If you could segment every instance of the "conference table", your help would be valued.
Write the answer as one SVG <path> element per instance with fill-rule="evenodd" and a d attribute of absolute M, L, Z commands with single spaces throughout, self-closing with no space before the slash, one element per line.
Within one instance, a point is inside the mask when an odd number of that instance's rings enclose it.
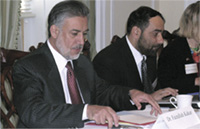
<path fill-rule="evenodd" d="M 120 118 L 120 122 L 122 125 L 117 128 L 113 127 L 113 129 L 152 129 L 153 125 L 154 125 L 156 120 L 157 120 L 158 116 L 152 115 L 150 114 L 151 108 L 150 104 L 149 106 L 148 104 L 144 110 L 137 110 L 125 111 L 117 112 Z M 85 124 L 84 129 L 107 129 L 107 125 L 98 125 L 91 121 L 86 123 Z M 163 107 L 161 107 L 162 112 L 165 113 L 176 110 L 175 108 Z M 193 108 L 198 117 L 200 120 L 200 109 Z M 200 129 L 200 123 L 189 128 L 187 129 Z M 131 123 L 135 123 L 134 127 L 132 124 L 130 126 L 129 123 L 131 120 Z"/>

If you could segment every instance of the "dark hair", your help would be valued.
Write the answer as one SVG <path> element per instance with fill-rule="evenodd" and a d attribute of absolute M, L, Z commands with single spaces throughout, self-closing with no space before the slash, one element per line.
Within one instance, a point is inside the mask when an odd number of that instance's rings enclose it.
<path fill-rule="evenodd" d="M 51 37 L 50 28 L 52 25 L 56 25 L 60 27 L 62 26 L 63 21 L 65 18 L 69 18 L 77 16 L 88 17 L 89 13 L 89 11 L 88 7 L 81 2 L 73 0 L 69 0 L 71 1 L 64 1 L 60 2 L 53 7 L 49 14 L 48 19 L 48 31 L 49 37 Z"/>
<path fill-rule="evenodd" d="M 133 26 L 135 26 L 139 27 L 142 31 L 143 33 L 143 31 L 147 26 L 148 28 L 149 23 L 149 19 L 156 16 L 160 16 L 163 20 L 165 23 L 165 20 L 161 13 L 160 13 L 157 11 L 152 9 L 152 8 L 144 6 L 142 6 L 140 7 L 136 10 L 131 13 L 128 19 L 127 24 L 127 28 L 126 30 L 128 35 L 129 35 Z"/>

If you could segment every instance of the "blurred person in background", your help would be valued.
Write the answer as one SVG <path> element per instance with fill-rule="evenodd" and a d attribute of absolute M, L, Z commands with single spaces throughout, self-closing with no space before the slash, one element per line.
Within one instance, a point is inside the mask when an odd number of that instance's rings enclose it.
<path fill-rule="evenodd" d="M 186 8 L 181 17 L 179 25 L 179 29 L 176 30 L 176 35 L 178 35 L 178 37 L 165 47 L 161 53 L 158 63 L 158 83 L 159 81 L 161 87 L 163 88 L 170 87 L 178 89 L 180 94 L 190 93 L 197 92 L 199 91 L 200 81 L 200 73 L 199 69 L 200 57 L 200 1 L 191 4 Z"/>

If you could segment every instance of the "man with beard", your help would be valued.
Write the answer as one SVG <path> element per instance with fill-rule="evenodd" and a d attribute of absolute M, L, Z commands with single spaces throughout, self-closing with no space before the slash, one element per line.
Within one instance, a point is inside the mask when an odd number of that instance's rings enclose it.
<path fill-rule="evenodd" d="M 49 37 L 44 45 L 24 58 L 17 61 L 14 66 L 13 71 L 14 97 L 14 102 L 19 116 L 19 120 L 17 128 L 80 128 L 84 126 L 85 120 L 93 120 L 98 124 L 103 124 L 107 123 L 110 129 L 113 125 L 118 126 L 119 118 L 114 110 L 125 110 L 129 109 L 132 110 L 137 108 L 141 109 L 141 103 L 146 102 L 152 104 L 152 110 L 155 114 L 162 113 L 160 107 L 150 95 L 135 89 L 128 87 L 114 86 L 110 85 L 100 78 L 97 75 L 90 61 L 84 56 L 80 54 L 83 48 L 84 43 L 84 39 L 88 31 L 88 21 L 89 9 L 82 2 L 72 0 L 74 1 L 63 1 L 55 5 L 50 12 L 48 19 L 48 29 Z M 130 96 L 135 104 L 134 107 L 130 101 Z M 104 106 L 100 105 L 103 101 Z"/>
<path fill-rule="evenodd" d="M 136 10 L 131 13 L 129 17 L 127 22 L 126 35 L 102 50 L 97 54 L 93 61 L 94 68 L 99 76 L 107 81 L 112 84 L 116 85 L 122 85 L 126 86 L 143 91 L 150 94 L 157 101 L 167 96 L 172 95 L 176 95 L 178 91 L 175 89 L 170 88 L 160 89 L 155 92 L 156 80 L 156 55 L 157 51 L 163 43 L 163 39 L 162 34 L 164 27 L 165 20 L 163 16 L 158 12 L 148 7 L 142 6 Z M 146 61 L 147 59 L 147 71 L 144 73 L 142 69 L 146 67 L 141 63 Z M 142 75 L 146 73 L 148 75 Z"/>

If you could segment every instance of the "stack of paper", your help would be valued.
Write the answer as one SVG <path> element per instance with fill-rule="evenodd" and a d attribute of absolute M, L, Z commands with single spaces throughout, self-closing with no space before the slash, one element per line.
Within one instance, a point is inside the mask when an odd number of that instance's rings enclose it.
<path fill-rule="evenodd" d="M 120 120 L 119 124 L 121 125 L 130 126 L 134 126 L 143 127 L 148 125 L 152 125 L 154 122 L 155 124 L 155 122 L 157 118 L 153 116 L 149 116 L 137 115 L 139 114 L 135 115 L 133 114 L 127 115 L 127 114 L 125 115 L 120 115 Z"/>
<path fill-rule="evenodd" d="M 147 116 L 137 115 L 132 114 L 128 115 L 127 114 L 123 115 L 119 115 L 120 117 L 119 125 L 126 126 L 140 127 L 144 127 L 149 125 L 152 126 L 153 122 L 154 124 L 157 118 L 152 116 L 151 118 L 151 116 Z M 104 126 L 108 126 L 107 124 L 101 125 L 94 124 L 96 123 L 94 121 L 90 121 L 85 125 L 89 125 Z"/>

